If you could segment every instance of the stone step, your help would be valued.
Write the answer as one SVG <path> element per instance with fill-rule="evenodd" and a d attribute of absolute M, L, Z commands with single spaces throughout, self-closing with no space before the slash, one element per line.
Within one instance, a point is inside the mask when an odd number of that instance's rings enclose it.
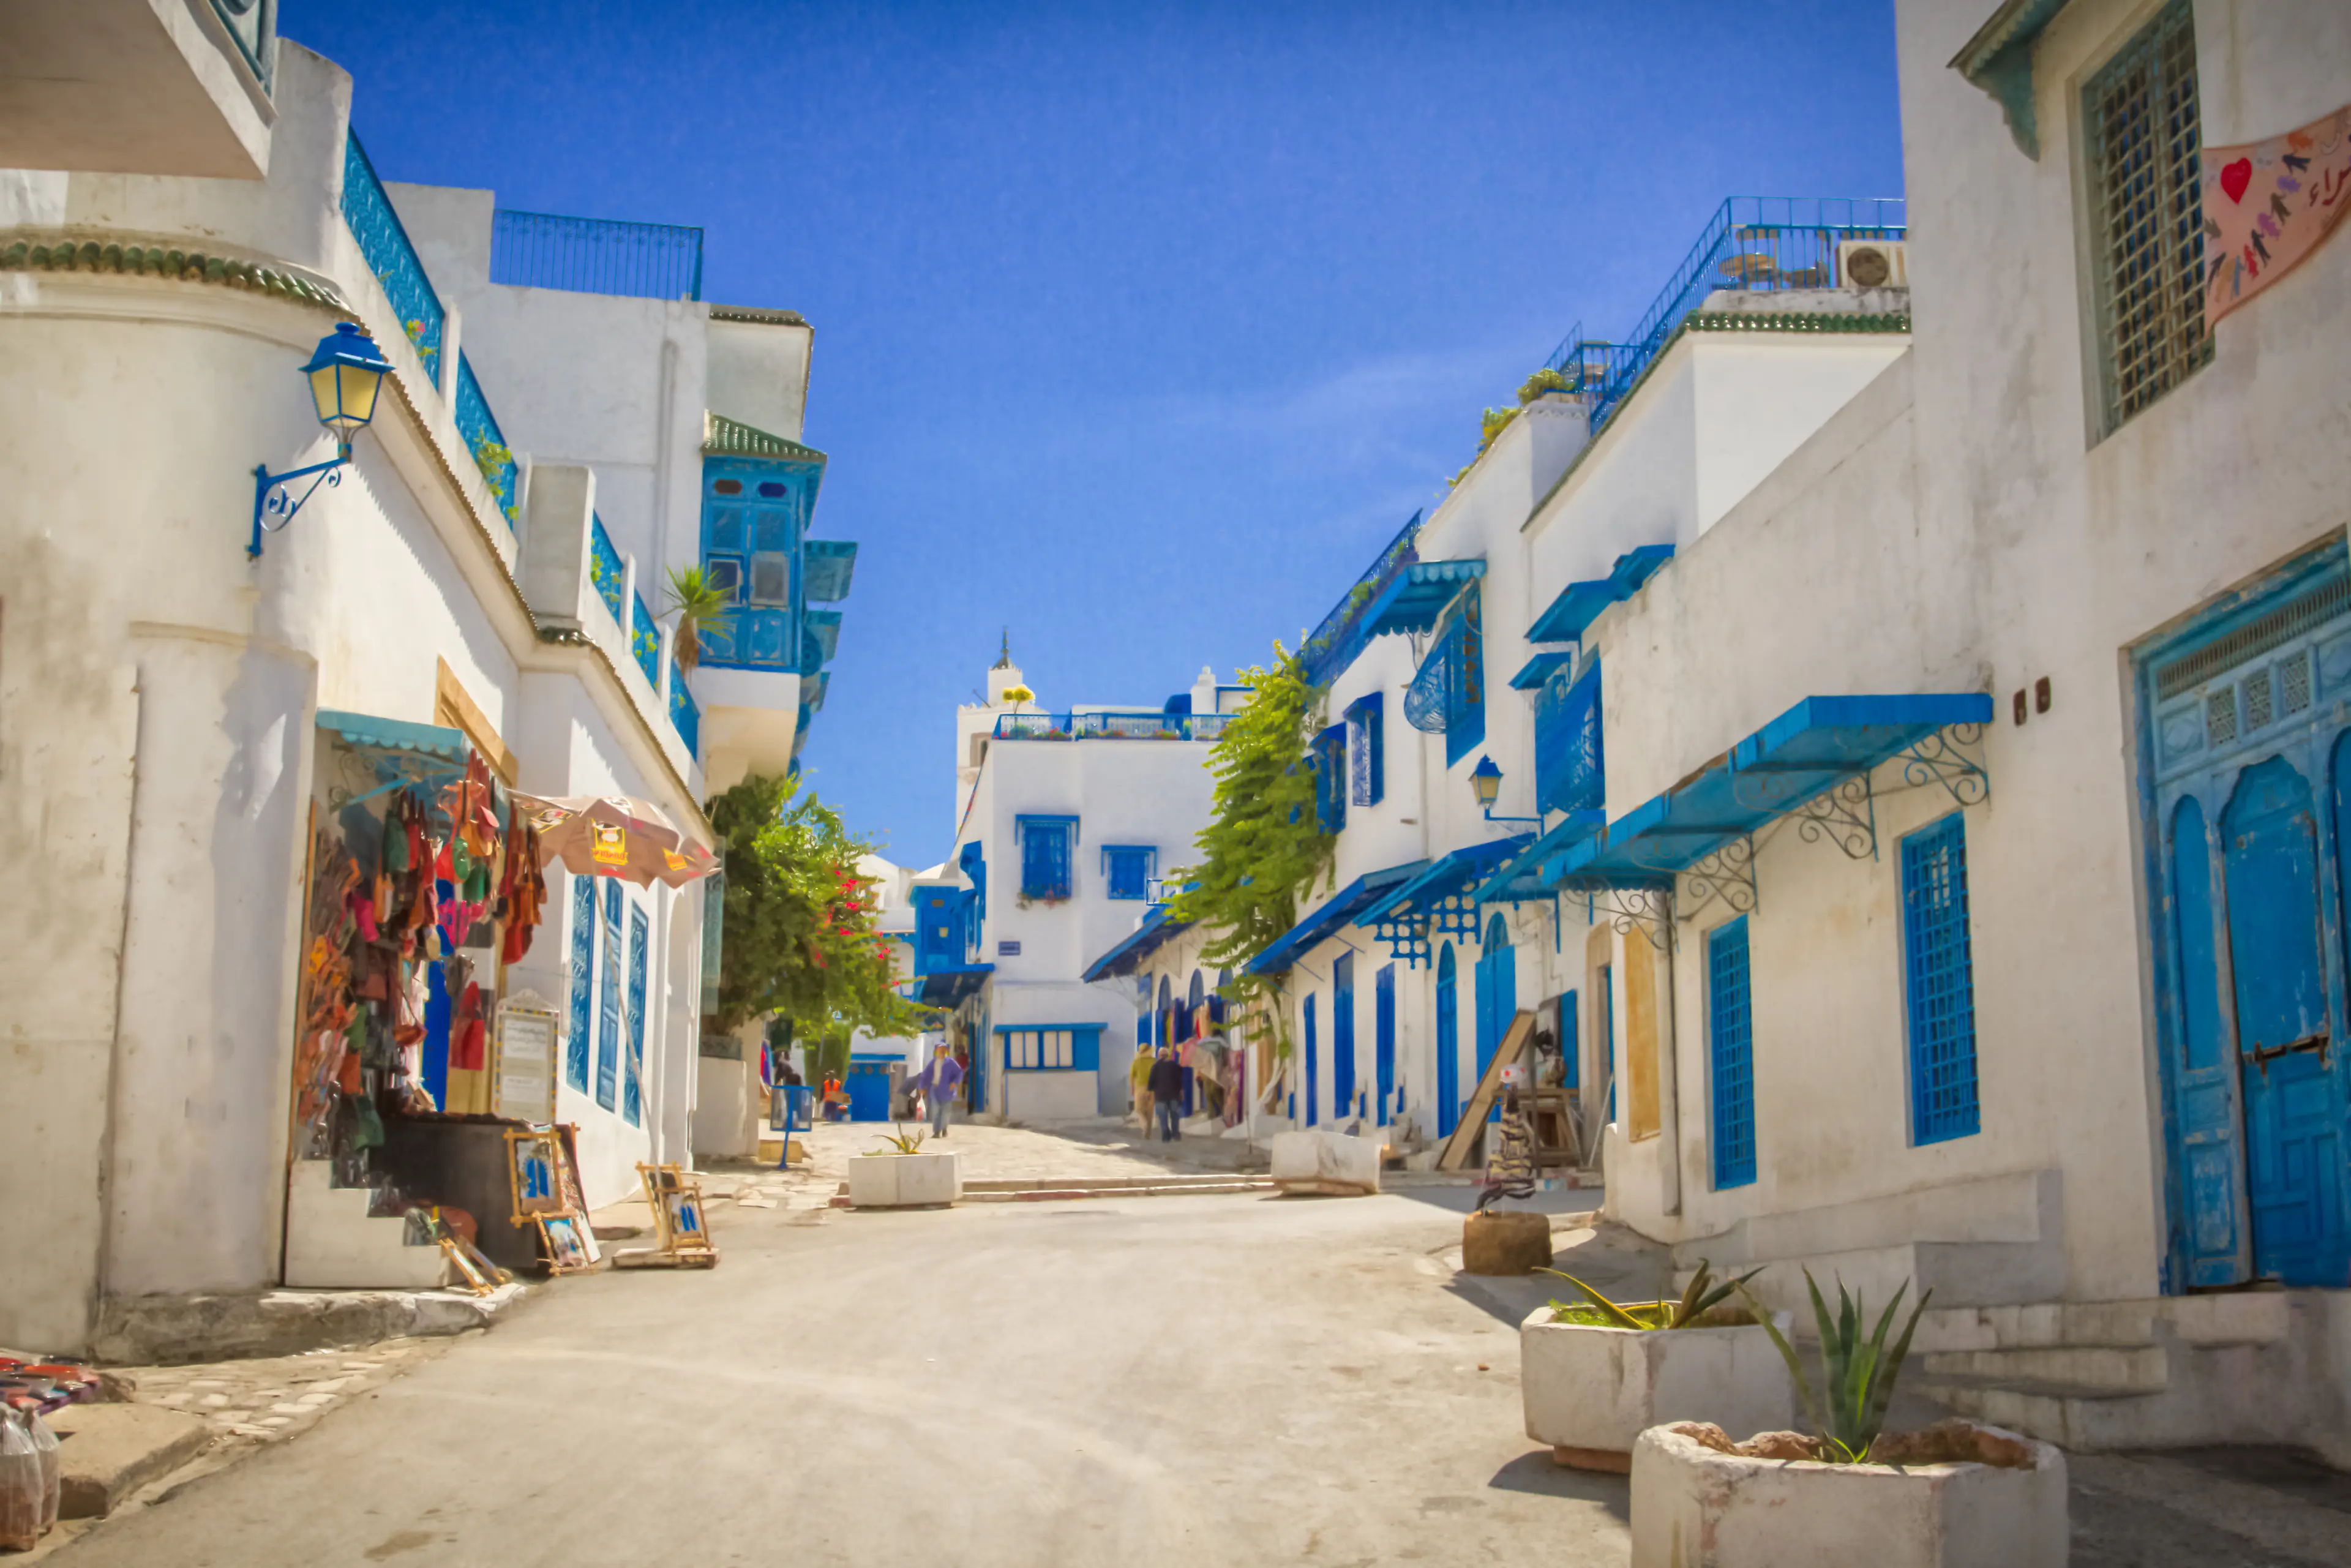
<path fill-rule="evenodd" d="M 2173 1342 L 2199 1347 L 2283 1343 L 2290 1331 L 2289 1299 L 2283 1292 L 2253 1291 L 2102 1302 L 2048 1302 L 2031 1305 L 1931 1309 L 1920 1318 L 1913 1350 L 1928 1353 L 2095 1347 L 2144 1347 Z"/>
<path fill-rule="evenodd" d="M 284 1283 L 294 1289 L 430 1290 L 442 1284 L 445 1260 L 439 1246 L 409 1246 L 406 1218 L 369 1215 L 372 1196 L 368 1189 L 334 1187 L 328 1161 L 296 1161 L 288 1188 Z"/>
<path fill-rule="evenodd" d="M 2048 1441 L 2072 1451 L 2101 1451 L 2141 1445 L 2149 1413 L 2162 1409 L 2164 1396 L 2045 1384 L 2011 1387 L 1955 1380 L 1927 1380 L 1916 1390 L 1959 1415 Z"/>
<path fill-rule="evenodd" d="M 1928 1380 L 1954 1378 L 2019 1389 L 2063 1389 L 2088 1395 L 2126 1395 L 2159 1393 L 2169 1385 L 2169 1355 L 2163 1346 L 2065 1345 L 2053 1347 L 1931 1352 L 1920 1358 L 1920 1375 Z"/>

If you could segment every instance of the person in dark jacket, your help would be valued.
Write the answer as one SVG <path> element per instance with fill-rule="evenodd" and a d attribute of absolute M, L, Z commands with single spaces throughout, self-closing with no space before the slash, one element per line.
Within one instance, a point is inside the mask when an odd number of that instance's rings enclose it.
<path fill-rule="evenodd" d="M 1163 1047 L 1150 1072 L 1148 1085 L 1159 1119 L 1161 1142 L 1180 1140 L 1180 1123 L 1184 1072 L 1170 1049 Z"/>

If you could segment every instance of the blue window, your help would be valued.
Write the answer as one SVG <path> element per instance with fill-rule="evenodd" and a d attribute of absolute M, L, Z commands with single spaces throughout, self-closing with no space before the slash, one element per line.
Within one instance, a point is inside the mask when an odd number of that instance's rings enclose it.
<path fill-rule="evenodd" d="M 566 1080 L 573 1089 L 585 1093 L 590 1088 L 590 1036 L 594 973 L 594 937 L 596 920 L 596 878 L 574 874 L 571 879 L 573 894 L 569 950 L 570 983 L 569 1034 L 566 1050 Z"/>
<path fill-rule="evenodd" d="M 1757 1177 L 1747 920 L 1742 916 L 1713 930 L 1707 938 L 1709 1045 L 1711 1071 L 1714 1186 L 1719 1189 L 1751 1184 Z"/>
<path fill-rule="evenodd" d="M 737 607 L 721 621 L 701 631 L 702 662 L 706 664 L 773 670 L 796 669 L 800 661 L 799 572 L 805 509 L 800 490 L 810 486 L 817 470 L 812 464 L 739 457 L 709 457 L 703 465 L 702 559 L 706 570 Z"/>
<path fill-rule="evenodd" d="M 1092 1073 L 1097 1071 L 1100 1053 L 1100 1038 L 1106 1026 L 1099 1023 L 1052 1023 L 998 1026 L 995 1032 L 1004 1040 L 1005 1060 L 1008 1071 L 1072 1071 Z"/>
<path fill-rule="evenodd" d="M 1360 806 L 1378 805 L 1384 796 L 1384 766 L 1383 726 L 1384 694 L 1375 691 L 1357 699 L 1345 709 L 1346 751 L 1349 762 L 1351 803 Z"/>
<path fill-rule="evenodd" d="M 1980 1130 L 1968 893 L 1963 817 L 1956 811 L 1901 841 L 1913 1141 L 1921 1145 L 1970 1135 Z"/>
<path fill-rule="evenodd" d="M 615 1108 L 617 1098 L 622 1012 L 622 952 L 621 937 L 622 891 L 618 881 L 603 881 L 602 956 L 595 1094 L 599 1104 L 608 1110 Z"/>
<path fill-rule="evenodd" d="M 1314 773 L 1318 825 L 1324 833 L 1337 833 L 1344 829 L 1348 793 L 1346 774 L 1347 725 L 1329 726 L 1317 736 L 1311 746 L 1311 759 Z"/>
<path fill-rule="evenodd" d="M 644 911 L 632 904 L 629 912 L 630 935 L 627 1003 L 628 1051 L 624 1068 L 622 1107 L 624 1117 L 632 1126 L 642 1123 L 642 1073 L 645 1042 L 648 921 Z"/>
<path fill-rule="evenodd" d="M 1076 817 L 1024 815 L 1016 819 L 1016 832 L 1021 851 L 1022 873 L 1021 898 L 1028 900 L 1065 900 L 1071 896 L 1071 852 L 1079 821 Z"/>
<path fill-rule="evenodd" d="M 1448 768 L 1474 751 L 1485 737 L 1486 728 L 1479 583 L 1472 580 L 1437 618 L 1427 651 L 1405 692 L 1403 706 L 1407 721 L 1424 732 L 1446 734 Z"/>
<path fill-rule="evenodd" d="M 1155 847 L 1106 844 L 1102 850 L 1102 869 L 1109 886 L 1109 898 L 1119 900 L 1144 900 L 1149 897 L 1149 884 L 1155 873 Z"/>
<path fill-rule="evenodd" d="M 1539 808 L 1547 810 L 1598 810 L 1604 805 L 1599 666 L 1596 663 L 1580 678 L 1573 678 L 1565 667 L 1554 672 L 1536 695 L 1534 719 L 1537 795 Z"/>

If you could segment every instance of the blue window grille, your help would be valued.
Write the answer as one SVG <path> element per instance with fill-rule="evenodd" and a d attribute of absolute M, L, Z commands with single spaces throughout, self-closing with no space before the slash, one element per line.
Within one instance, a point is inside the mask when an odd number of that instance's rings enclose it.
<path fill-rule="evenodd" d="M 459 350 L 455 403 L 453 411 L 459 434 L 494 495 L 495 501 L 511 530 L 518 517 L 518 466 L 463 350 Z"/>
<path fill-rule="evenodd" d="M 596 921 L 596 878 L 575 874 L 571 878 L 573 897 L 569 949 L 570 980 L 569 1034 L 566 1049 L 566 1079 L 572 1088 L 584 1093 L 590 1089 L 590 1033 L 594 974 L 594 936 Z"/>
<path fill-rule="evenodd" d="M 688 687 L 686 673 L 682 665 L 673 665 L 670 702 L 670 717 L 690 757 L 699 758 L 698 732 L 699 708 Z"/>
<path fill-rule="evenodd" d="M 623 626 L 623 601 L 626 574 L 625 564 L 599 516 L 591 515 L 591 544 L 590 570 L 591 582 L 611 616 L 616 628 Z"/>
<path fill-rule="evenodd" d="M 1384 693 L 1374 691 L 1357 699 L 1345 709 L 1346 746 L 1350 769 L 1350 803 L 1360 806 L 1378 805 L 1384 796 Z"/>
<path fill-rule="evenodd" d="M 1751 1184 L 1757 1178 L 1748 928 L 1744 915 L 1710 932 L 1707 941 L 1709 1045 L 1711 1062 L 1713 1185 L 1718 1190 Z"/>
<path fill-rule="evenodd" d="M 642 594 L 638 593 L 632 598 L 630 633 L 631 651 L 648 682 L 657 688 L 659 684 L 660 635 L 658 626 Z"/>
<path fill-rule="evenodd" d="M 1963 815 L 1956 811 L 1901 841 L 1913 1139 L 1919 1145 L 1976 1134 L 1980 1120 Z"/>
<path fill-rule="evenodd" d="M 1155 846 L 1105 845 L 1102 852 L 1103 873 L 1107 879 L 1110 898 L 1117 900 L 1144 900 L 1149 897 L 1149 884 L 1155 873 Z"/>
<path fill-rule="evenodd" d="M 1316 737 L 1311 749 L 1311 762 L 1314 775 L 1317 820 L 1322 832 L 1336 833 L 1344 830 L 1348 798 L 1346 727 L 1343 724 L 1328 727 Z"/>
<path fill-rule="evenodd" d="M 383 287 L 395 314 L 430 375 L 439 382 L 445 313 L 417 254 L 355 132 L 348 134 L 340 210 L 368 267 Z"/>
<path fill-rule="evenodd" d="M 1016 818 L 1016 832 L 1022 856 L 1022 899 L 1065 900 L 1071 896 L 1072 848 L 1079 820 L 1073 817 L 1025 816 Z"/>
<path fill-rule="evenodd" d="M 1596 663 L 1579 679 L 1564 668 L 1554 672 L 1537 694 L 1534 717 L 1538 806 L 1544 810 L 1597 810 L 1604 809 L 1604 780 L 1599 666 Z"/>
<path fill-rule="evenodd" d="M 609 295 L 677 300 L 701 299 L 704 230 L 699 227 L 587 218 L 497 208 L 492 229 L 491 279 L 494 283 Z"/>
<path fill-rule="evenodd" d="M 1405 694 L 1404 707 L 1407 721 L 1424 732 L 1446 734 L 1448 768 L 1474 750 L 1484 741 L 1486 727 L 1479 581 L 1472 580 L 1441 614 L 1433 631 L 1429 649 Z"/>
<path fill-rule="evenodd" d="M 616 1106 L 622 1029 L 622 950 L 621 933 L 622 892 L 618 882 L 603 879 L 604 897 L 602 917 L 602 971 L 600 996 L 595 1094 L 598 1103 L 609 1111 Z"/>
<path fill-rule="evenodd" d="M 631 1125 L 642 1123 L 642 1079 L 646 1027 L 646 999 L 648 920 L 643 909 L 632 904 L 629 914 L 630 936 L 628 962 L 627 1019 L 628 1041 L 622 1103 L 623 1116 Z"/>

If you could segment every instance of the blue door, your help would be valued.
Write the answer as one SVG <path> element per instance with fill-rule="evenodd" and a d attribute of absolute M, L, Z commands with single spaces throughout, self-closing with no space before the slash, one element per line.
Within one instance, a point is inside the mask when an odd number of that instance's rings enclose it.
<path fill-rule="evenodd" d="M 2224 994 L 2218 960 L 2214 893 L 2215 852 L 2200 801 L 2191 797 L 2180 801 L 2174 814 L 2169 844 L 2176 970 L 2183 1041 L 2175 1070 L 2174 1102 L 2186 1221 L 2182 1228 L 2188 1285 L 2206 1287 L 2231 1284 L 2251 1277 L 2250 1244 L 2244 1213 L 2237 1061 L 2225 1013 L 2232 1006 Z"/>
<path fill-rule="evenodd" d="M 1561 997 L 1558 1007 L 1561 1054 L 1563 1071 L 1562 1086 L 1573 1091 L 1580 1087 L 1579 998 L 1576 990 L 1569 990 Z"/>
<path fill-rule="evenodd" d="M 1333 1050 L 1333 1120 L 1343 1122 L 1354 1113 L 1355 1089 L 1353 954 L 1339 955 L 1333 965 L 1334 989 L 1332 1025 Z"/>
<path fill-rule="evenodd" d="M 1460 1109 L 1458 1088 L 1458 1028 L 1457 962 L 1452 943 L 1443 944 L 1438 959 L 1436 995 L 1437 1017 L 1435 1033 L 1437 1130 L 1439 1137 L 1449 1134 L 1457 1124 Z"/>
<path fill-rule="evenodd" d="M 876 1122 L 891 1120 L 891 1080 L 888 1063 L 852 1061 L 844 1076 L 843 1088 L 849 1102 L 850 1119 L 853 1122 Z"/>
<path fill-rule="evenodd" d="M 1319 1118 L 1318 1090 L 1318 1056 L 1316 998 L 1310 993 L 1304 999 L 1302 1007 L 1305 1098 L 1305 1125 L 1315 1125 Z"/>
<path fill-rule="evenodd" d="M 2341 1204 L 2342 1136 L 2335 1103 L 2319 883 L 2318 829 L 2310 783 L 2282 758 L 2272 758 L 2241 773 L 2224 821 L 2224 871 L 2248 1158 L 2248 1190 L 2256 1275 L 2307 1285 L 2351 1283 L 2351 1233 Z"/>
<path fill-rule="evenodd" d="M 1395 977 L 1394 963 L 1384 966 L 1375 974 L 1375 1091 L 1379 1101 L 1375 1115 L 1377 1124 L 1385 1125 L 1394 1113 L 1395 1085 Z"/>
<path fill-rule="evenodd" d="M 1486 931 L 1485 950 L 1477 966 L 1477 1082 L 1482 1082 L 1517 1012 L 1515 962 L 1505 921 L 1499 913 L 1491 916 Z M 1490 1117 L 1499 1117 L 1500 1106 L 1498 1094 Z"/>

